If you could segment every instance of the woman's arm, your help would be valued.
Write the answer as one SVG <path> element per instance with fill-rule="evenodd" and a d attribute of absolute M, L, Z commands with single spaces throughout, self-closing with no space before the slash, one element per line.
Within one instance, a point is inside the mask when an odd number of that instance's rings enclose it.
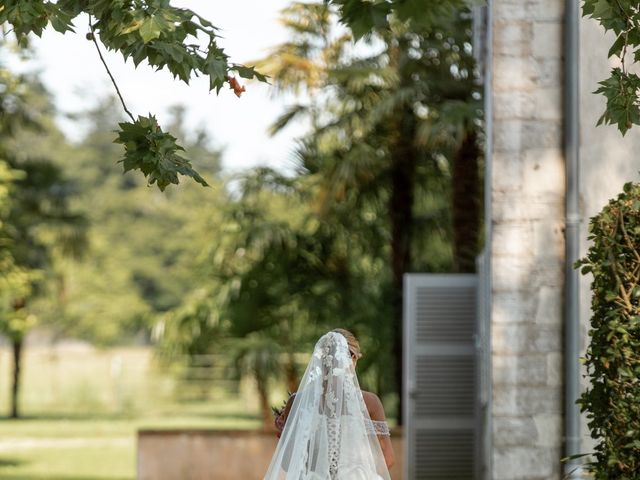
<path fill-rule="evenodd" d="M 363 392 L 363 396 L 371 419 L 373 421 L 386 421 L 383 405 L 377 395 L 369 392 Z M 386 435 L 378 435 L 378 437 L 387 468 L 391 468 L 395 462 L 395 458 L 390 436 Z"/>

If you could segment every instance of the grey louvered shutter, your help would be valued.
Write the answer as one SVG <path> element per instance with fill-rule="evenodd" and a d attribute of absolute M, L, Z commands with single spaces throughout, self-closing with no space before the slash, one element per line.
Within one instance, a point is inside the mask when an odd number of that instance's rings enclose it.
<path fill-rule="evenodd" d="M 478 406 L 476 337 L 477 313 L 477 276 L 470 274 L 406 274 L 404 287 L 405 303 L 405 409 L 406 480 L 464 480 L 477 478 Z"/>

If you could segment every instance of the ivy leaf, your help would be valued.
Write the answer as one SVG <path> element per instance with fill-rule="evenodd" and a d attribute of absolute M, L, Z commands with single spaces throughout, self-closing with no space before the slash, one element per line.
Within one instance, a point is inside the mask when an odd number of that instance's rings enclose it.
<path fill-rule="evenodd" d="M 155 183 L 162 192 L 169 184 L 179 184 L 179 174 L 190 177 L 203 186 L 209 186 L 204 178 L 194 170 L 190 162 L 177 153 L 185 149 L 176 143 L 176 138 L 169 133 L 163 132 L 154 116 L 150 115 L 148 117 L 140 116 L 133 122 L 123 122 L 119 124 L 120 130 L 114 142 L 123 144 L 125 148 L 125 154 L 121 161 L 125 172 L 132 170 L 140 170 L 147 179 L 150 185 Z"/>

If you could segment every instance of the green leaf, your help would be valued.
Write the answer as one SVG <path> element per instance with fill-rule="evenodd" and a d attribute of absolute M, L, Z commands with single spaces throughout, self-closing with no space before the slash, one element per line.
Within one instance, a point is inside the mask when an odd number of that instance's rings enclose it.
<path fill-rule="evenodd" d="M 133 21 L 128 25 L 123 26 L 122 31 L 121 29 L 119 33 L 122 35 L 125 35 L 135 31 L 139 30 L 143 24 L 143 22 L 139 20 L 134 20 L 136 21 Z"/>
<path fill-rule="evenodd" d="M 69 31 L 74 32 L 73 26 L 71 22 L 71 17 L 59 11 L 57 14 L 51 16 L 50 21 L 53 28 L 57 31 L 64 34 L 64 33 Z"/>
<path fill-rule="evenodd" d="M 210 77 L 212 82 L 216 79 L 220 79 L 224 80 L 226 79 L 229 66 L 227 62 L 226 58 L 212 58 L 207 61 L 206 71 Z"/>
<path fill-rule="evenodd" d="M 610 49 L 608 53 L 609 58 L 615 55 L 616 56 L 620 57 L 622 51 L 625 44 L 625 35 L 621 33 Z"/>
<path fill-rule="evenodd" d="M 581 268 L 581 274 L 585 275 L 586 274 L 590 273 L 592 271 L 592 267 L 590 265 L 586 265 Z"/>
<path fill-rule="evenodd" d="M 618 294 L 616 292 L 612 291 L 607 291 L 605 295 L 605 300 L 610 302 L 615 300 L 618 298 Z"/>
<path fill-rule="evenodd" d="M 267 82 L 268 77 L 256 71 L 254 67 L 248 67 L 240 65 L 233 65 L 233 70 L 237 71 L 239 75 L 243 78 L 250 79 L 255 78 L 260 81 Z"/>
<path fill-rule="evenodd" d="M 145 20 L 142 24 L 139 29 L 139 33 L 145 44 L 151 41 L 160 37 L 162 33 L 161 27 L 153 15 Z"/>
<path fill-rule="evenodd" d="M 125 172 L 138 169 L 142 172 L 147 179 L 149 184 L 156 184 L 162 192 L 169 184 L 179 184 L 179 174 L 190 177 L 203 186 L 209 186 L 204 178 L 193 169 L 191 163 L 176 152 L 184 151 L 183 147 L 176 143 L 176 138 L 162 130 L 153 115 L 147 117 L 139 116 L 135 122 L 123 122 L 119 124 L 120 130 L 114 142 L 125 146 L 125 154 L 121 161 Z"/>
<path fill-rule="evenodd" d="M 388 30 L 389 26 L 388 17 L 391 12 L 391 5 L 387 2 L 373 2 L 361 0 L 334 0 L 332 3 L 339 5 L 339 11 L 341 18 L 341 22 L 349 26 L 356 41 L 357 40 L 369 34 L 375 29 L 380 30 Z"/>
<path fill-rule="evenodd" d="M 597 19 L 601 19 L 610 17 L 613 11 L 611 6 L 607 0 L 598 0 L 594 5 L 593 10 L 591 15 Z"/>

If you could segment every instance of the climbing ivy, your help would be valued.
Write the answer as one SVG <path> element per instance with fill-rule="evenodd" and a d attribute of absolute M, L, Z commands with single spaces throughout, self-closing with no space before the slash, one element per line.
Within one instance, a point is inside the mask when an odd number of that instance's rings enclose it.
<path fill-rule="evenodd" d="M 588 424 L 592 437 L 597 441 L 594 454 L 595 459 L 587 465 L 596 480 L 630 480 L 640 478 L 640 372 L 640 183 L 627 183 L 622 194 L 611 201 L 599 214 L 591 219 L 589 240 L 593 242 L 585 258 L 575 264 L 585 274 L 592 273 L 592 310 L 591 327 L 589 331 L 590 341 L 584 360 L 590 380 L 590 387 L 583 393 L 578 401 L 582 412 L 587 412 Z"/>

